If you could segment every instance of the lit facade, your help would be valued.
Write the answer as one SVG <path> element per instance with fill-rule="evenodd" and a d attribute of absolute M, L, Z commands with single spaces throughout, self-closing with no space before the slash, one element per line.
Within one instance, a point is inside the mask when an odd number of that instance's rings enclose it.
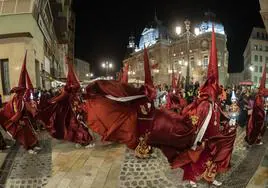
<path fill-rule="evenodd" d="M 249 39 L 247 45 L 243 54 L 244 58 L 244 72 L 245 80 L 247 80 L 252 81 L 255 86 L 258 86 L 260 80 L 262 76 L 263 66 L 265 62 L 267 66 L 268 64 L 268 36 L 266 30 L 263 28 L 256 28 L 254 27 L 252 31 Z"/>
<path fill-rule="evenodd" d="M 153 79 L 155 84 L 171 84 L 172 69 L 176 75 L 181 74 L 185 82 L 188 61 L 190 64 L 190 82 L 197 82 L 202 83 L 206 80 L 208 61 L 209 63 L 209 57 L 211 40 L 212 22 L 201 22 L 194 30 L 195 34 L 191 33 L 188 42 L 186 35 L 176 35 L 177 28 L 174 33 L 164 30 L 163 26 L 157 23 L 155 27 L 145 28 L 141 36 L 139 47 L 135 47 L 129 57 L 124 60 L 123 63 L 129 63 L 129 76 L 130 80 L 135 80 L 141 83 L 144 79 L 143 60 L 143 49 L 145 45 L 148 49 L 148 50 Z M 228 76 L 227 70 L 228 66 L 228 52 L 226 46 L 226 42 L 227 38 L 224 32 L 223 25 L 214 23 L 216 37 L 216 41 L 218 53 L 218 61 L 220 82 L 223 86 L 227 84 Z M 168 35 L 167 33 L 173 33 Z"/>
<path fill-rule="evenodd" d="M 17 85 L 20 71 L 26 50 L 27 50 L 27 68 L 33 84 L 37 88 L 39 87 L 49 89 L 53 81 L 60 78 L 65 77 L 65 70 L 66 70 L 64 62 L 65 56 L 68 52 L 70 47 L 69 40 L 70 27 L 69 27 L 71 11 L 70 7 L 72 1 L 68 0 L 56 1 L 58 0 L 44 0 L 40 1 L 32 0 L 9 0 L 0 2 L 0 21 L 3 27 L 0 28 L 0 93 L 3 97 L 4 102 L 10 99 L 9 91 L 13 87 Z"/>
<path fill-rule="evenodd" d="M 74 65 L 77 76 L 80 81 L 90 80 L 91 75 L 92 73 L 90 71 L 90 64 L 86 61 L 79 59 L 75 58 L 75 60 Z"/>

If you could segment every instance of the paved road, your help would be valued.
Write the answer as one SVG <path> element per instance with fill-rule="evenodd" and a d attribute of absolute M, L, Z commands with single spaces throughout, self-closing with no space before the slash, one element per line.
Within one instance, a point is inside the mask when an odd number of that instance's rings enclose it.
<path fill-rule="evenodd" d="M 181 181 L 182 174 L 182 170 L 170 170 L 169 166 L 166 159 L 160 151 L 156 149 L 150 160 L 142 160 L 136 159 L 133 155 L 133 151 L 126 149 L 124 145 L 119 144 L 103 145 L 98 141 L 94 148 L 87 149 L 81 148 L 77 149 L 73 143 L 58 141 L 52 138 L 45 133 L 39 135 L 43 150 L 36 155 L 28 155 L 22 147 L 15 146 L 10 150 L 0 154 L 0 162 L 2 162 L 2 166 L 0 170 L 0 187 L 16 188 L 19 187 L 31 188 L 44 187 L 52 188 L 56 187 L 65 188 L 97 188 L 154 187 L 177 187 L 189 187 L 188 182 Z M 218 177 L 219 180 L 224 181 L 224 187 L 233 187 L 242 188 L 247 187 L 251 188 L 266 187 L 268 178 L 268 151 L 268 134 L 266 134 L 264 146 L 257 146 L 248 150 L 243 149 L 245 131 L 239 128 L 232 160 L 232 170 L 225 174 Z M 208 187 L 207 183 L 201 182 L 198 187 Z"/>

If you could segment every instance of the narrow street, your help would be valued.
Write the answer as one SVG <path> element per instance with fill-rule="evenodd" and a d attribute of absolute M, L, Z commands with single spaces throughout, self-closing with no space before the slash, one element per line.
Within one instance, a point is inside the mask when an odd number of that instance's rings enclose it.
<path fill-rule="evenodd" d="M 150 159 L 142 160 L 134 157 L 134 152 L 128 149 L 124 145 L 116 144 L 103 145 L 97 140 L 96 147 L 87 149 L 81 148 L 76 148 L 75 144 L 62 141 L 58 141 L 48 136 L 46 132 L 42 132 L 39 136 L 41 145 L 43 149 L 36 155 L 31 155 L 25 152 L 23 148 L 16 146 L 0 154 L 1 165 L 1 178 L 0 183 L 1 187 L 18 188 L 16 187 L 34 188 L 41 187 L 54 188 L 58 187 L 65 188 L 112 188 L 139 187 L 143 188 L 152 187 L 169 187 L 176 188 L 189 187 L 188 182 L 182 181 L 182 169 L 171 170 L 166 159 L 160 150 L 155 149 Z M 217 178 L 224 183 L 222 187 L 245 188 L 243 187 L 254 188 L 259 188 L 268 186 L 268 146 L 267 142 L 261 146 L 257 146 L 248 150 L 243 148 L 244 143 L 243 139 L 245 134 L 243 130 L 239 128 L 231 162 L 232 166 L 230 171 Z M 201 181 L 198 187 L 209 187 L 208 184 Z M 266 134 L 264 141 L 268 141 L 268 134 Z"/>

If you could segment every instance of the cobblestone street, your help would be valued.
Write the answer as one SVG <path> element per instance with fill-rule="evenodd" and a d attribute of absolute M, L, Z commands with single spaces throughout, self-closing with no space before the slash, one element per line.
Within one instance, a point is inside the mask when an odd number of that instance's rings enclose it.
<path fill-rule="evenodd" d="M 188 182 L 181 181 L 183 173 L 181 169 L 171 170 L 167 161 L 160 150 L 156 149 L 150 159 L 142 160 L 134 157 L 134 152 L 128 149 L 124 145 L 118 144 L 103 145 L 98 140 L 95 147 L 87 149 L 81 148 L 76 148 L 74 144 L 53 139 L 44 132 L 40 136 L 40 143 L 43 149 L 36 155 L 29 155 L 24 149 L 14 146 L 9 150 L 0 154 L 2 164 L 1 171 L 1 179 L 0 183 L 1 187 L 20 188 L 18 187 L 32 188 L 43 187 L 54 188 L 58 187 L 63 188 L 90 188 L 114 188 L 118 187 L 122 188 L 129 187 L 142 188 L 153 187 L 164 188 L 169 187 L 176 188 L 189 187 Z M 224 182 L 223 187 L 250 188 L 267 186 L 268 172 L 267 133 L 264 141 L 266 144 L 248 149 L 244 149 L 244 140 L 245 132 L 239 127 L 232 159 L 232 168 L 229 172 L 219 176 L 217 179 Z M 198 187 L 210 187 L 206 183 L 200 182 Z M 266 151 L 266 156 L 264 157 Z"/>

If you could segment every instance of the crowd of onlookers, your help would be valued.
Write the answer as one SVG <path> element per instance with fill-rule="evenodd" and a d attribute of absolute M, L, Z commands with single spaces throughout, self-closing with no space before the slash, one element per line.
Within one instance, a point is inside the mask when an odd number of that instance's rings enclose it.
<path fill-rule="evenodd" d="M 252 112 L 255 96 L 257 89 L 252 89 L 248 87 L 246 87 L 236 86 L 234 90 L 236 95 L 237 101 L 240 108 L 240 114 L 238 118 L 238 123 L 239 121 L 240 126 L 245 126 L 247 123 L 249 116 Z M 47 98 L 45 99 L 49 99 L 53 97 L 58 95 L 61 87 L 56 87 L 48 90 L 39 88 L 35 88 L 33 91 L 32 98 L 34 100 L 40 100 L 41 96 Z M 187 101 L 187 103 L 191 103 L 198 95 L 199 83 L 197 82 L 194 84 L 190 85 L 186 92 L 183 88 L 182 86 L 181 89 L 181 94 Z M 165 99 L 167 93 L 172 91 L 172 89 L 170 85 L 165 84 L 161 84 L 156 86 L 158 95 L 156 102 L 157 106 L 160 106 L 166 102 Z M 228 87 L 224 88 L 221 86 L 223 92 L 220 96 L 221 98 L 223 110 L 224 109 L 228 111 L 228 109 L 229 105 L 230 107 L 233 88 L 232 87 Z M 3 103 L 1 93 L 0 96 L 0 108 L 3 107 Z"/>
<path fill-rule="evenodd" d="M 239 125 L 243 127 L 244 126 L 246 125 L 253 108 L 255 96 L 258 90 L 259 89 L 254 89 L 249 87 L 239 86 L 235 86 L 234 89 L 237 102 L 238 105 L 240 109 L 238 120 Z M 233 87 L 229 87 L 223 88 L 225 87 L 221 86 L 222 92 L 220 96 L 220 98 L 222 102 L 221 104 L 224 111 L 228 111 L 229 107 L 232 104 L 231 99 L 232 95 Z M 200 86 L 198 82 L 196 82 L 196 83 L 189 86 L 188 90 L 181 89 L 181 93 L 184 98 L 186 99 L 188 104 L 192 102 L 197 96 L 198 98 L 198 91 Z M 172 92 L 172 89 L 170 85 L 164 84 L 162 85 L 158 85 L 157 88 L 158 93 L 159 93 L 157 101 L 157 106 L 161 106 L 162 105 L 166 102 L 164 97 L 168 92 Z"/>

